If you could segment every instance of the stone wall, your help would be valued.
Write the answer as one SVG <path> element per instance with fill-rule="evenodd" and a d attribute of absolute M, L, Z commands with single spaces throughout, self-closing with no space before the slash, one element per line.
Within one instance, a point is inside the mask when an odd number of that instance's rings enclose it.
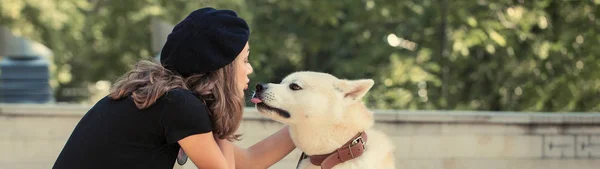
<path fill-rule="evenodd" d="M 555 169 L 571 168 L 576 169 L 596 169 L 600 164 L 600 113 L 526 113 L 504 112 L 390 111 L 378 111 L 375 116 L 377 121 L 375 127 L 387 133 L 395 141 L 397 168 L 409 169 Z M 10 169 L 49 169 L 53 163 L 73 128 L 89 107 L 80 105 L 0 105 L 0 167 Z M 236 143 L 246 148 L 281 128 L 281 124 L 263 118 L 252 108 L 248 108 L 240 130 L 244 135 L 244 141 Z M 301 151 L 296 150 L 271 168 L 275 169 L 294 168 Z M 175 166 L 175 168 L 190 169 L 194 167 L 189 163 L 183 166 Z"/>

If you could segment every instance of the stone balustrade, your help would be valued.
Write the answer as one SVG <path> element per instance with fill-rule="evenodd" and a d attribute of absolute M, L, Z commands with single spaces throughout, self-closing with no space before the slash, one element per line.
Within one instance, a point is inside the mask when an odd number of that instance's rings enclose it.
<path fill-rule="evenodd" d="M 421 111 L 375 110 L 376 123 L 375 127 L 388 134 L 395 142 L 397 168 L 402 169 L 559 169 L 567 168 L 580 169 L 597 169 L 600 165 L 600 113 L 544 113 L 522 112 L 479 112 L 457 111 Z M 90 106 L 86 105 L 54 104 L 45 105 L 29 104 L 1 104 L 0 110 L 0 168 L 21 169 L 45 169 L 50 168 L 75 125 Z M 236 144 L 246 147 L 280 129 L 282 125 L 265 118 L 258 114 L 254 108 L 247 108 L 240 130 L 244 135 L 244 140 Z M 301 152 L 296 150 L 271 168 L 275 169 L 294 168 Z M 194 167 L 189 163 L 183 166 L 175 166 L 174 168 L 190 169 Z"/>

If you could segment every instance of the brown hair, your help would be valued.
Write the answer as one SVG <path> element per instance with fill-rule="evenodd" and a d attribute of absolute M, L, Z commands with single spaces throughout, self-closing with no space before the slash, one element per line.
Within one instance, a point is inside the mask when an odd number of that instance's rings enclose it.
<path fill-rule="evenodd" d="M 198 94 L 209 108 L 214 128 L 213 132 L 219 139 L 240 140 L 240 135 L 235 133 L 241 123 L 244 104 L 243 93 L 238 91 L 236 73 L 235 61 L 218 70 L 204 74 L 197 74 L 184 78 L 172 72 L 156 62 L 145 60 L 139 62 L 129 71 L 122 76 L 111 88 L 109 96 L 114 99 L 131 96 L 139 109 L 143 109 L 148 107 L 155 103 L 157 99 L 170 90 L 179 87 L 190 90 Z"/>

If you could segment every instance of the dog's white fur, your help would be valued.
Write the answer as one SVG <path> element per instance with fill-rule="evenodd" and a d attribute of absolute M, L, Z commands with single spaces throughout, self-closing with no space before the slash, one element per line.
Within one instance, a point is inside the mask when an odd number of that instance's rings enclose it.
<path fill-rule="evenodd" d="M 361 131 L 366 131 L 368 138 L 363 155 L 359 157 L 337 165 L 333 169 L 391 169 L 395 168 L 393 151 L 394 147 L 390 139 L 382 132 L 373 129 L 373 113 L 360 101 L 375 83 L 372 79 L 360 79 L 354 80 L 340 79 L 330 74 L 321 72 L 301 71 L 287 75 L 279 84 L 271 83 L 266 84 L 266 88 L 262 93 L 262 101 L 267 105 L 288 111 L 291 115 L 288 119 L 272 111 L 258 108 L 262 115 L 274 120 L 290 126 L 290 134 L 296 146 L 308 155 L 314 155 L 327 154 L 333 152 Z M 300 168 L 307 169 L 320 169 L 320 166 L 316 166 L 310 163 L 309 159 L 305 159 L 300 163 Z M 293 90 L 289 87 L 293 82 L 302 88 L 299 90 Z"/>

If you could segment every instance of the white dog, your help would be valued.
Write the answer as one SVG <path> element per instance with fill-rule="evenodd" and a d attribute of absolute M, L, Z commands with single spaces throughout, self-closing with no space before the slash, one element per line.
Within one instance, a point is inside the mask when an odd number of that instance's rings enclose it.
<path fill-rule="evenodd" d="M 390 139 L 383 133 L 372 128 L 374 121 L 372 112 L 362 103 L 361 99 L 370 89 L 375 82 L 370 79 L 349 80 L 341 79 L 326 73 L 318 72 L 302 71 L 293 73 L 284 78 L 281 83 L 258 84 L 251 100 L 256 106 L 259 112 L 266 117 L 290 126 L 290 134 L 296 146 L 310 157 L 300 161 L 299 168 L 308 169 L 330 168 L 335 169 L 395 169 L 393 146 Z"/>

